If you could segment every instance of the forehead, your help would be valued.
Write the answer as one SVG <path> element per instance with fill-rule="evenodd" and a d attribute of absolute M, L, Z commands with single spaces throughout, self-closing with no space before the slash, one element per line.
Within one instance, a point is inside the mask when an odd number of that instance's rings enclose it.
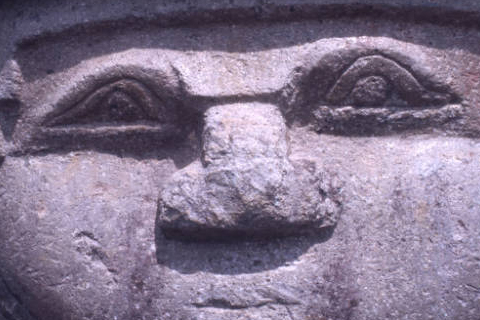
<path fill-rule="evenodd" d="M 476 29 L 456 26 L 440 26 L 433 24 L 378 19 L 374 21 L 364 17 L 343 17 L 338 19 L 259 22 L 207 23 L 194 26 L 159 26 L 154 23 L 147 23 L 139 26 L 131 22 L 123 22 L 114 26 L 98 27 L 84 31 L 72 28 L 54 35 L 35 37 L 21 43 L 15 54 L 27 82 L 37 85 L 44 80 L 43 85 L 68 78 L 73 83 L 112 67 L 139 66 L 158 71 L 175 70 L 192 94 L 206 96 L 252 95 L 273 92 L 282 88 L 300 68 L 312 68 L 328 55 L 334 54 L 340 56 L 348 52 L 369 49 L 401 59 L 411 70 L 420 69 L 444 81 L 461 77 L 464 70 L 476 65 L 480 49 L 479 34 Z"/>

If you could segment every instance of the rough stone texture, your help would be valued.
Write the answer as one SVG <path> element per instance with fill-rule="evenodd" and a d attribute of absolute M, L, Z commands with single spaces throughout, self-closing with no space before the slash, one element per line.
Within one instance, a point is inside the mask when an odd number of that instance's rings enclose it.
<path fill-rule="evenodd" d="M 212 107 L 206 112 L 203 136 L 202 164 L 197 161 L 175 173 L 165 186 L 159 197 L 159 225 L 167 236 L 191 239 L 228 239 L 235 240 L 239 237 L 258 238 L 304 234 L 315 231 L 322 227 L 334 227 L 341 211 L 340 186 L 336 186 L 329 175 L 317 172 L 314 162 L 306 160 L 292 164 L 288 158 L 288 145 L 287 128 L 280 112 L 275 106 L 250 103 L 225 105 Z"/>
<path fill-rule="evenodd" d="M 290 320 L 443 319 L 480 319 L 480 90 L 480 3 L 476 1 L 371 0 L 187 1 L 83 1 L 67 5 L 58 1 L 5 1 L 0 6 L 0 320 L 118 319 L 206 320 L 286 319 Z"/>

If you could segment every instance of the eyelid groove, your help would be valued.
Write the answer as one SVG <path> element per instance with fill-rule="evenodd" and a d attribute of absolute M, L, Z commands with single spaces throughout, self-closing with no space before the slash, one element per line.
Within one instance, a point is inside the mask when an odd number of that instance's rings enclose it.
<path fill-rule="evenodd" d="M 430 91 L 420 84 L 414 76 L 407 70 L 394 61 L 380 55 L 371 55 L 358 58 L 338 79 L 326 96 L 327 100 L 331 103 L 338 104 L 345 100 L 353 89 L 359 79 L 370 76 L 383 76 L 393 83 L 395 88 L 401 97 L 412 106 L 439 105 L 443 105 L 449 102 L 452 98 L 451 94 Z"/>
<path fill-rule="evenodd" d="M 84 124 L 82 120 L 95 117 L 95 112 L 101 112 L 102 106 L 100 105 L 102 101 L 112 95 L 116 95 L 134 104 L 136 109 L 135 112 L 142 114 L 138 120 L 161 123 L 169 120 L 170 116 L 165 108 L 165 102 L 144 84 L 137 80 L 132 78 L 124 78 L 104 85 L 90 93 L 85 97 L 67 108 L 63 108 L 59 111 L 55 111 L 50 114 L 44 122 L 44 126 L 51 128 L 79 124 Z M 111 119 L 112 123 L 116 119 Z M 91 120 L 92 124 L 96 122 Z"/>

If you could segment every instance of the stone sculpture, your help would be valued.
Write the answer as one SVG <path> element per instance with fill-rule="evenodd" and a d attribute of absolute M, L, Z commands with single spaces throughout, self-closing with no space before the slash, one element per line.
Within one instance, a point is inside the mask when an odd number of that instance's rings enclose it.
<path fill-rule="evenodd" d="M 289 319 L 294 320 L 365 319 L 480 319 L 480 93 L 478 86 L 480 71 L 480 5 L 469 1 L 415 1 L 349 0 L 213 1 L 156 1 L 103 3 L 89 0 L 67 5 L 53 2 L 9 1 L 0 3 L 0 286 L 0 320 L 111 319 Z"/>

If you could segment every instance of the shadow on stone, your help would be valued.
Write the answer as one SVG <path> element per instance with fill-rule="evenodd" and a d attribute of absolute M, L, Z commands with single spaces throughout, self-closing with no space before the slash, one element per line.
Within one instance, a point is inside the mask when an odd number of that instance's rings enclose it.
<path fill-rule="evenodd" d="M 14 131 L 17 121 L 20 115 L 19 110 L 20 106 L 18 100 L 11 99 L 7 100 L 0 101 L 0 128 L 2 133 L 6 140 L 10 140 Z"/>
<path fill-rule="evenodd" d="M 236 274 L 255 273 L 278 268 L 284 266 L 297 259 L 313 245 L 325 242 L 331 238 L 335 228 L 327 227 L 320 229 L 315 234 L 258 240 L 250 240 L 235 238 L 231 238 L 220 241 L 189 241 L 171 240 L 165 237 L 157 222 L 156 224 L 155 235 L 157 263 L 185 274 L 189 274 L 201 271 L 219 274 Z"/>

